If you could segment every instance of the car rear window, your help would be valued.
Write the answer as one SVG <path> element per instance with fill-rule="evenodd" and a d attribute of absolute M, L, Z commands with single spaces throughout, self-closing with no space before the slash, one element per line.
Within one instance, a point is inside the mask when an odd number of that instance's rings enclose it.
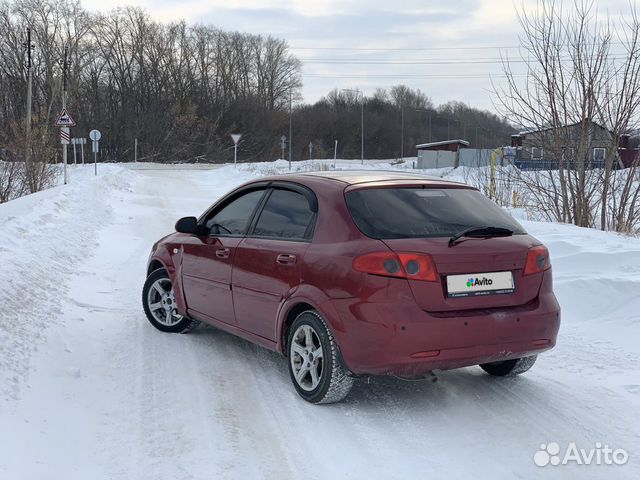
<path fill-rule="evenodd" d="M 526 233 L 522 226 L 506 212 L 477 190 L 464 188 L 371 188 L 352 191 L 346 194 L 346 202 L 356 225 L 367 236 L 380 239 L 435 237 L 448 237 L 469 227 L 486 226 L 508 228 L 516 234 Z"/>

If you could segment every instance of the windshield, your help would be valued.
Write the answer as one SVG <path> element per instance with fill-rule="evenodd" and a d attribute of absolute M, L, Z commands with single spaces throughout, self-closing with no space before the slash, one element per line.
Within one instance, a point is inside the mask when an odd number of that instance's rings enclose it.
<path fill-rule="evenodd" d="M 505 228 L 511 230 L 516 234 L 526 233 L 522 226 L 510 215 L 477 190 L 462 188 L 373 188 L 347 192 L 346 201 L 356 226 L 367 236 L 380 239 L 436 237 L 449 237 L 466 228 L 484 226 Z"/>

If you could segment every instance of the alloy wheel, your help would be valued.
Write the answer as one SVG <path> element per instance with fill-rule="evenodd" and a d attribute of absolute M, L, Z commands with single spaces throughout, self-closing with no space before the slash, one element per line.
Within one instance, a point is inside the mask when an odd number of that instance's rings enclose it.
<path fill-rule="evenodd" d="M 292 338 L 289 355 L 296 383 L 306 391 L 312 391 L 319 385 L 322 375 L 324 364 L 323 351 L 318 334 L 311 325 L 303 324 L 298 327 Z"/>
<path fill-rule="evenodd" d="M 182 320 L 183 316 L 177 313 L 175 296 L 171 282 L 168 278 L 160 278 L 153 283 L 149 289 L 147 297 L 147 305 L 154 319 L 162 325 L 169 327 L 174 326 Z"/>

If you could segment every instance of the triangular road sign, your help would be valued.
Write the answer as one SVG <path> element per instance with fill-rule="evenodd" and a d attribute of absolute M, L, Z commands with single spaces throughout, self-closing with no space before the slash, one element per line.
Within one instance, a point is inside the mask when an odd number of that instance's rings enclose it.
<path fill-rule="evenodd" d="M 66 108 L 64 108 L 57 118 L 56 123 L 55 121 L 55 126 L 60 127 L 72 127 L 76 125 L 75 121 L 73 119 L 69 113 Z"/>
<path fill-rule="evenodd" d="M 231 137 L 234 142 L 234 144 L 237 144 L 240 139 L 242 135 L 243 134 L 231 134 Z"/>

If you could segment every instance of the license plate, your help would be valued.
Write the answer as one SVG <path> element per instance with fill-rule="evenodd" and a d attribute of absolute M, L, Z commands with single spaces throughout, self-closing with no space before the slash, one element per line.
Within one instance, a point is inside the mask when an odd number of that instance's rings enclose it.
<path fill-rule="evenodd" d="M 450 275 L 446 277 L 448 297 L 462 297 L 512 293 L 515 289 L 512 271 L 502 272 L 478 273 L 459 275 Z"/>

